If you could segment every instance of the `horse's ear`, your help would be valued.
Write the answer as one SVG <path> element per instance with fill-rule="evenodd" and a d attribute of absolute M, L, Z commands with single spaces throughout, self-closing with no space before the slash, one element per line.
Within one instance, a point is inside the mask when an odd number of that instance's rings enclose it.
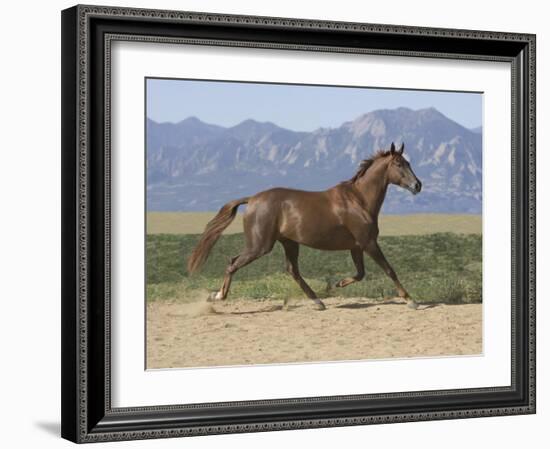
<path fill-rule="evenodd" d="M 390 150 L 390 154 L 393 156 L 395 152 L 395 146 L 393 142 L 391 144 Z"/>
<path fill-rule="evenodd" d="M 402 155 L 404 151 L 404 143 L 402 143 L 399 150 L 398 149 L 398 153 Z"/>

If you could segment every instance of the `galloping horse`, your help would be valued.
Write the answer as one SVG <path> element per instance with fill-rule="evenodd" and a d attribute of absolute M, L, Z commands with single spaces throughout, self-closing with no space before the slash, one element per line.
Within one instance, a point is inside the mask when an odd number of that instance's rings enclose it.
<path fill-rule="evenodd" d="M 207 226 L 188 261 L 188 273 L 196 272 L 205 262 L 209 253 L 223 231 L 235 218 L 239 205 L 248 204 L 243 220 L 244 231 L 246 243 L 245 248 L 239 255 L 231 258 L 220 290 L 211 296 L 211 300 L 226 300 L 233 275 L 236 271 L 271 251 L 276 241 L 280 242 L 284 248 L 287 270 L 308 297 L 314 301 L 318 310 L 324 310 L 325 306 L 301 276 L 298 266 L 299 244 L 322 250 L 349 250 L 357 271 L 356 275 L 337 282 L 336 287 L 344 287 L 362 279 L 365 275 L 363 255 L 363 250 L 375 261 L 394 282 L 399 296 L 407 300 L 410 308 L 417 308 L 416 304 L 398 280 L 397 275 L 384 256 L 377 242 L 379 232 L 378 217 L 389 184 L 398 185 L 417 195 L 421 190 L 421 183 L 412 170 L 409 163 L 403 156 L 404 144 L 397 151 L 393 142 L 389 151 L 379 151 L 372 157 L 362 161 L 358 170 L 352 178 L 324 191 L 313 192 L 281 188 L 275 188 L 258 193 L 253 196 L 235 200 L 225 204 Z"/>

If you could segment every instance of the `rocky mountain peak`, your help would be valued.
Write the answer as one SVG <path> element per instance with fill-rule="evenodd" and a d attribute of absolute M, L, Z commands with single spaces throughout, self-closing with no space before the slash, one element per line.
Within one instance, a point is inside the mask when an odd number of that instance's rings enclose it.
<path fill-rule="evenodd" d="M 419 109 L 398 108 L 370 111 L 336 128 L 321 128 L 312 132 L 297 132 L 282 128 L 270 122 L 260 122 L 249 119 L 229 128 L 208 124 L 195 117 L 191 117 L 176 124 L 167 124 L 148 121 L 147 131 L 148 193 L 148 210 L 216 210 L 227 201 L 240 196 L 250 195 L 274 186 L 284 186 L 312 190 L 325 189 L 351 177 L 360 161 L 380 149 L 387 149 L 392 141 L 398 143 L 405 142 L 406 154 L 424 186 L 422 194 L 414 197 L 398 189 L 392 189 L 385 202 L 383 211 L 387 213 L 442 212 L 481 213 L 482 161 L 481 152 L 482 136 L 451 120 L 434 108 Z"/>

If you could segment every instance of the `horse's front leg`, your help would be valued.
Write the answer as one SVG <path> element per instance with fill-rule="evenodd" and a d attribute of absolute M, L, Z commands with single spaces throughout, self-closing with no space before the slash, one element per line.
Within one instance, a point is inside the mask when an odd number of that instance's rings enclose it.
<path fill-rule="evenodd" d="M 336 287 L 344 287 L 353 283 L 360 281 L 364 278 L 365 274 L 363 255 L 363 251 L 360 247 L 356 247 L 350 251 L 352 259 L 356 268 L 357 272 L 355 276 L 343 279 L 336 284 Z"/>
<path fill-rule="evenodd" d="M 395 272 L 384 256 L 376 240 L 371 240 L 364 248 L 365 252 L 374 260 L 393 281 L 396 287 L 398 292 L 398 296 L 406 299 L 409 307 L 415 309 L 418 307 L 417 303 L 412 299 L 399 281 L 397 276 Z"/>

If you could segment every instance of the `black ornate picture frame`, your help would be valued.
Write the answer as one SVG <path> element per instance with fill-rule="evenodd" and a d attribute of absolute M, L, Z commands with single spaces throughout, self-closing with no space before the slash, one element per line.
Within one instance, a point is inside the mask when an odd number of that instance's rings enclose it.
<path fill-rule="evenodd" d="M 62 13 L 62 436 L 74 442 L 89 442 L 356 425 L 535 413 L 535 36 L 527 34 L 291 19 L 91 6 L 75 6 Z M 111 214 L 110 191 L 110 45 L 116 40 L 135 40 L 145 42 L 249 47 L 254 48 L 406 56 L 508 62 L 511 66 L 512 205 L 512 268 L 511 385 L 504 387 L 316 397 L 128 408 L 113 408 L 111 404 L 110 352 L 111 324 L 110 282 Z"/>

